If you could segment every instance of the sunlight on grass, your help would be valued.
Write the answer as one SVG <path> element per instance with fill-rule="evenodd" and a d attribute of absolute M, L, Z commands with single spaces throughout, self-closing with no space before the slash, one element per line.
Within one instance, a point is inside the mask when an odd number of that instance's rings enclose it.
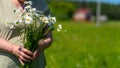
<path fill-rule="evenodd" d="M 120 41 L 119 37 L 120 31 L 120 25 L 119 23 L 109 22 L 104 23 L 106 24 L 101 24 L 99 28 L 98 29 L 95 25 L 95 23 L 80 23 L 72 21 L 61 21 L 56 24 L 58 24 L 62 24 L 64 29 L 68 31 L 66 32 L 57 32 L 56 29 L 53 33 L 54 42 L 53 42 L 52 46 L 45 51 L 47 60 L 47 67 L 45 68 L 119 68 L 120 66 Z M 56 26 L 58 25 L 54 25 Z"/>

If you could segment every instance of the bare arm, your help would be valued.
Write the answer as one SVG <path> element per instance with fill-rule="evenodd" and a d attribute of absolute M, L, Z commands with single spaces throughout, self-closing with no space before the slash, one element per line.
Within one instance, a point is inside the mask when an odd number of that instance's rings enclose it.
<path fill-rule="evenodd" d="M 52 32 L 49 32 L 45 37 L 45 38 L 38 43 L 38 44 L 41 50 L 42 49 L 43 50 L 47 48 L 51 45 L 53 40 L 52 36 Z"/>
<path fill-rule="evenodd" d="M 32 60 L 33 55 L 32 52 L 31 52 L 28 50 L 24 48 L 11 43 L 1 38 L 0 39 L 0 50 L 1 52 L 5 52 L 13 54 L 17 57 L 18 57 L 18 58 L 22 65 L 23 63 L 24 65 L 24 61 L 29 62 L 31 60 Z M 21 48 L 22 51 L 18 50 Z"/>
<path fill-rule="evenodd" d="M 34 56 L 33 59 L 37 58 L 38 55 L 47 48 L 51 45 L 53 40 L 52 36 L 52 32 L 49 32 L 45 37 L 44 39 L 39 41 L 37 50 L 34 52 Z"/>
<path fill-rule="evenodd" d="M 15 45 L 1 38 L 0 39 L 0 51 L 11 53 L 12 53 L 13 49 L 15 46 Z"/>

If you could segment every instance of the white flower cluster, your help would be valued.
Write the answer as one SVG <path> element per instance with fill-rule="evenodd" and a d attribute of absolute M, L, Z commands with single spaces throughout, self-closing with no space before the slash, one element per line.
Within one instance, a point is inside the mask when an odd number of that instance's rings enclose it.
<path fill-rule="evenodd" d="M 60 24 L 59 24 L 57 30 L 59 33 L 62 29 L 62 25 Z"/>
<path fill-rule="evenodd" d="M 31 7 L 32 3 L 31 1 L 26 1 L 25 4 L 27 5 L 24 9 L 23 11 L 17 10 L 15 10 L 15 13 L 19 14 L 17 15 L 21 17 L 16 21 L 12 23 L 9 23 L 7 22 L 6 26 L 11 28 L 15 28 L 16 25 L 20 24 L 24 24 L 24 26 L 26 26 L 30 24 L 39 23 L 39 24 L 43 23 L 47 23 L 50 27 L 52 23 L 53 25 L 56 21 L 56 18 L 54 17 L 48 17 L 43 14 L 42 11 L 39 11 L 35 9 L 37 8 L 33 8 Z"/>
<path fill-rule="evenodd" d="M 64 30 L 62 24 L 59 24 L 57 27 L 57 31 L 60 32 L 62 31 L 67 32 L 67 30 Z"/>
<path fill-rule="evenodd" d="M 35 9 L 37 8 L 32 8 L 32 2 L 30 1 L 25 2 L 26 6 L 27 5 L 24 9 L 25 10 L 19 11 L 21 10 L 15 10 L 15 13 L 17 13 L 19 17 L 18 20 L 14 21 L 16 22 L 9 23 L 7 22 L 6 26 L 13 29 L 14 27 L 14 29 L 17 28 L 15 29 L 20 28 L 16 26 L 18 26 L 22 24 L 23 27 L 22 28 L 20 32 L 21 35 L 20 35 L 25 48 L 26 48 L 31 51 L 34 52 L 38 46 L 38 42 L 43 39 L 44 36 L 48 34 L 48 32 L 53 30 L 54 28 L 53 24 L 55 24 L 56 20 L 56 18 L 54 17 L 49 17 L 51 16 L 48 17 L 44 15 L 45 14 L 41 12 L 43 11 L 39 11 Z M 27 65 L 29 64 L 25 64 L 23 65 L 28 67 L 21 67 L 24 68 L 32 68 L 28 66 L 31 66 L 31 64 Z"/>

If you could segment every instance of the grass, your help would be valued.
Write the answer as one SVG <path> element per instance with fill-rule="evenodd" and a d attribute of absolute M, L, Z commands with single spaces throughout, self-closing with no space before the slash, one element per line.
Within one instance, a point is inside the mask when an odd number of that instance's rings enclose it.
<path fill-rule="evenodd" d="M 45 51 L 47 63 L 47 67 L 45 68 L 120 68 L 120 38 L 119 40 L 120 32 L 120 25 L 119 21 L 117 22 L 113 21 L 109 22 L 106 22 L 100 25 L 100 27 L 96 27 L 95 23 L 80 23 L 72 21 L 60 21 L 54 26 L 57 27 L 57 24 L 62 24 L 63 26 L 63 31 L 59 32 L 56 31 L 56 29 L 53 33 L 54 42 L 53 42 L 52 46 Z M 67 30 L 67 32 L 64 32 L 64 30 Z"/>

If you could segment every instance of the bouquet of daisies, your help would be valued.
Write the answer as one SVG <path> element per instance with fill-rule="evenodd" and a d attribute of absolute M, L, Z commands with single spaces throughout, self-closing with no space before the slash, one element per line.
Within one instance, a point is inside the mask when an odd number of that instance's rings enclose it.
<path fill-rule="evenodd" d="M 43 39 L 44 36 L 50 31 L 54 29 L 53 23 L 54 24 L 56 22 L 56 18 L 54 17 L 48 17 L 43 14 L 42 11 L 39 11 L 35 9 L 37 8 L 33 8 L 31 7 L 32 3 L 31 1 L 27 1 L 25 2 L 26 6 L 23 11 L 19 11 L 19 13 L 16 9 L 15 12 L 19 14 L 20 18 L 16 21 L 13 23 L 9 23 L 10 28 L 17 28 L 17 26 L 15 25 L 22 24 L 23 26 L 22 30 L 21 28 L 21 32 L 20 36 L 21 34 L 21 38 L 23 41 L 25 49 L 26 48 L 33 52 L 35 51 L 38 46 L 38 42 L 42 39 Z M 27 63 L 27 61 L 24 66 L 20 67 L 23 68 L 32 68 L 30 67 L 32 62 L 31 63 Z M 45 30 L 45 31 L 42 30 L 46 29 Z"/>

